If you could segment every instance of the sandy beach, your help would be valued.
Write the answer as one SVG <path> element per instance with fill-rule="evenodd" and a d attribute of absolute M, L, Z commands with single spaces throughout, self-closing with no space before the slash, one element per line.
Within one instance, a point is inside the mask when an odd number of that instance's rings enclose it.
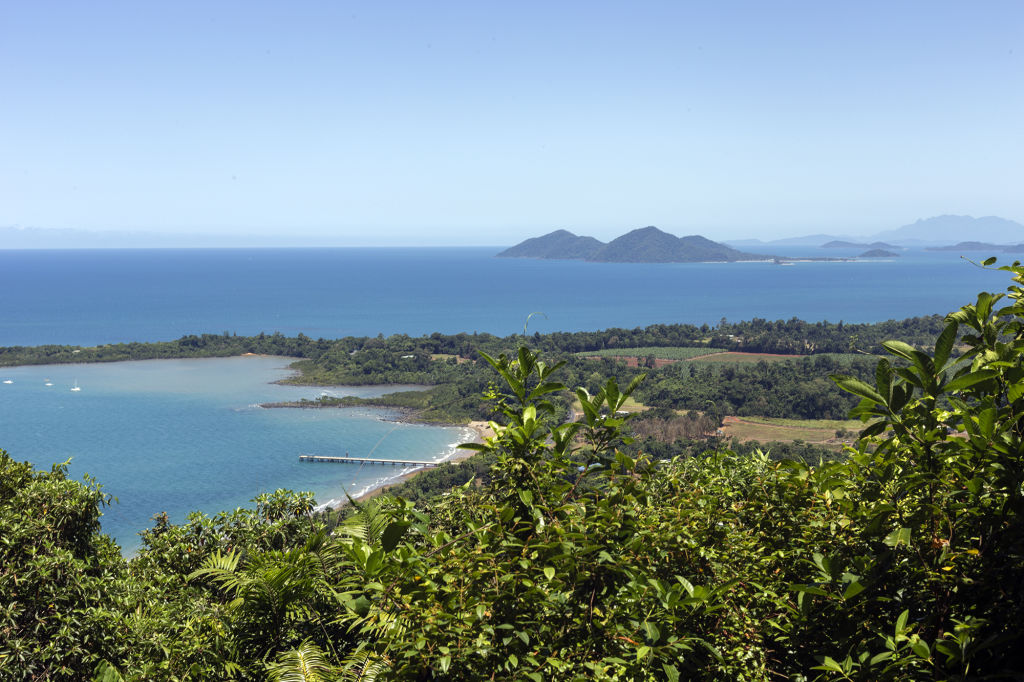
<path fill-rule="evenodd" d="M 392 487 L 410 479 L 427 469 L 423 468 L 402 475 L 392 482 L 373 489 L 355 498 L 358 503 L 372 498 L 382 493 Z M 467 442 L 483 443 L 485 439 L 492 437 L 494 434 L 487 421 L 470 421 L 466 426 L 472 429 L 476 434 L 474 438 Z M 472 457 L 475 453 L 469 450 L 456 450 L 454 454 L 445 461 L 450 462 L 459 462 Z M 342 508 L 348 504 L 347 500 L 333 507 L 335 509 Z"/>

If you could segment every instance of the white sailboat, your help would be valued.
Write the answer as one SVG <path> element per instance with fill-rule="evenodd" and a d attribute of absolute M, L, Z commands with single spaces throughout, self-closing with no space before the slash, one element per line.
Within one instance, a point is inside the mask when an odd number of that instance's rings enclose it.
<path fill-rule="evenodd" d="M 4 384 L 13 384 L 13 380 L 8 379 L 3 381 Z"/>
<path fill-rule="evenodd" d="M 73 387 L 70 389 L 72 392 L 76 392 L 81 391 L 81 389 L 78 385 L 77 382 L 77 378 L 76 380 L 75 378 Z"/>

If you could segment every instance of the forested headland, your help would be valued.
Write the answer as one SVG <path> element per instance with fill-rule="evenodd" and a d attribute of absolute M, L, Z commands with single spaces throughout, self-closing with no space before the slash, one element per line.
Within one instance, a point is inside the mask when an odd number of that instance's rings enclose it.
<path fill-rule="evenodd" d="M 336 340 L 288 337 L 278 333 L 240 336 L 228 333 L 192 335 L 168 342 L 111 344 L 92 347 L 64 346 L 0 347 L 0 366 L 53 363 L 96 362 L 174 358 L 225 357 L 250 353 L 298 358 L 292 365 L 298 375 L 286 381 L 308 385 L 361 385 L 420 384 L 432 387 L 418 394 L 407 393 L 372 399 L 344 399 L 327 403 L 343 405 L 366 404 L 411 408 L 424 421 L 463 423 L 488 417 L 491 408 L 482 395 L 494 378 L 488 366 L 478 360 L 482 351 L 493 355 L 510 352 L 524 342 L 552 359 L 566 362 L 564 382 L 596 390 L 605 377 L 615 375 L 626 381 L 643 372 L 649 376 L 635 396 L 647 406 L 707 412 L 719 417 L 730 414 L 809 419 L 842 419 L 855 402 L 826 379 L 831 372 L 842 371 L 863 377 L 870 375 L 883 340 L 897 339 L 918 347 L 928 343 L 943 329 L 941 315 L 870 324 L 758 320 L 710 325 L 663 324 L 641 328 L 499 337 L 488 334 L 370 337 L 348 337 Z M 677 363 L 658 368 L 630 367 L 615 359 L 587 359 L 586 353 L 652 347 L 690 350 L 692 355 L 718 350 L 791 356 L 791 362 L 777 362 L 778 358 L 732 363 Z M 564 413 L 571 409 L 570 399 L 559 401 Z"/>
<path fill-rule="evenodd" d="M 69 481 L 64 464 L 43 472 L 0 452 L 0 670 L 11 680 L 482 680 L 931 680 L 1016 679 L 1024 664 L 1024 467 L 1024 267 L 1014 266 L 1008 296 L 985 295 L 944 318 L 930 342 L 884 341 L 867 377 L 855 362 L 832 367 L 830 381 L 853 397 L 862 429 L 853 447 L 832 459 L 772 458 L 757 449 L 648 453 L 635 439 L 660 426 L 642 423 L 684 418 L 672 431 L 684 437 L 710 428 L 707 412 L 636 408 L 647 378 L 614 360 L 559 359 L 521 342 L 509 352 L 481 353 L 475 364 L 491 377 L 484 399 L 497 431 L 470 461 L 435 474 L 447 478 L 445 494 L 382 495 L 340 514 L 314 514 L 312 496 L 283 490 L 257 497 L 252 507 L 172 524 L 158 514 L 137 555 L 128 561 L 99 529 L 100 511 L 110 501 L 96 481 Z M 352 373 L 360 353 L 346 352 L 336 364 L 309 357 L 324 372 Z M 464 365 L 471 349 L 451 347 L 445 371 Z M 571 391 L 566 377 L 585 379 Z M 652 347 L 652 337 L 630 347 Z M 753 371 L 780 366 L 758 362 Z"/>

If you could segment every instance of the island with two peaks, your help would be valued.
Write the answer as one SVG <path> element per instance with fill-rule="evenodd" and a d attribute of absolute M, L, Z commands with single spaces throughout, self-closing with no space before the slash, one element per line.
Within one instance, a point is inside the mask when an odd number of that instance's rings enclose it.
<path fill-rule="evenodd" d="M 760 261 L 786 262 L 811 260 L 818 261 L 844 261 L 850 258 L 797 258 L 744 252 L 698 235 L 677 237 L 652 226 L 632 230 L 606 244 L 590 236 L 578 236 L 566 230 L 561 229 L 542 236 L 528 239 L 499 253 L 496 257 L 572 260 L 612 263 L 682 263 Z"/>

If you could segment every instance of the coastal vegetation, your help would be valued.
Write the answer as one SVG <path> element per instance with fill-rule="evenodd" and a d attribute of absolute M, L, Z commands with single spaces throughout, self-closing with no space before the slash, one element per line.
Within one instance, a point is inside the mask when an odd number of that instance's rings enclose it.
<path fill-rule="evenodd" d="M 53 346 L 0 348 L 0 366 L 68 362 L 103 362 L 168 358 L 224 357 L 249 353 L 290 357 L 297 374 L 286 382 L 307 385 L 360 385 L 415 384 L 429 386 L 421 392 L 399 392 L 372 399 L 325 398 L 306 407 L 370 405 L 403 408 L 408 418 L 434 422 L 459 423 L 488 418 L 489 406 L 481 397 L 494 379 L 487 364 L 478 361 L 478 350 L 494 355 L 511 352 L 522 342 L 556 360 L 566 360 L 564 382 L 597 391 L 605 376 L 617 375 L 626 380 L 646 371 L 649 379 L 638 389 L 637 398 L 649 406 L 708 412 L 720 418 L 727 415 L 839 419 L 854 402 L 826 379 L 829 372 L 844 371 L 866 379 L 873 371 L 872 355 L 883 352 L 882 340 L 894 338 L 921 348 L 942 330 L 942 317 L 930 316 L 871 324 L 755 320 L 733 323 L 723 320 L 716 325 L 663 324 L 640 328 L 498 337 L 488 334 L 352 337 L 334 340 L 284 336 L 280 333 L 239 336 L 232 333 L 192 335 L 168 342 L 111 344 L 91 347 Z M 626 367 L 613 357 L 638 356 L 646 366 Z M 648 360 L 688 358 L 687 362 L 658 367 Z M 563 417 L 571 410 L 571 400 L 554 399 Z M 772 356 L 729 355 L 725 352 L 760 353 Z"/>
<path fill-rule="evenodd" d="M 625 357 L 662 359 L 667 360 L 687 360 L 715 353 L 725 352 L 723 349 L 705 347 L 648 347 L 626 348 L 607 348 L 586 352 L 581 352 L 576 354 L 591 357 L 609 357 L 618 358 Z"/>
<path fill-rule="evenodd" d="M 1024 566 L 1024 267 L 1009 266 L 1013 281 L 1006 297 L 986 293 L 952 314 L 927 348 L 893 339 L 865 378 L 854 365 L 832 365 L 830 380 L 858 401 L 852 411 L 863 427 L 854 447 L 831 458 L 775 458 L 755 448 L 695 452 L 662 441 L 677 415 L 699 431 L 703 414 L 653 408 L 632 416 L 620 409 L 652 379 L 639 374 L 589 381 L 570 392 L 565 381 L 595 361 L 553 359 L 524 345 L 496 356 L 483 352 L 475 366 L 488 369 L 495 436 L 475 447 L 479 458 L 432 473 L 443 487 L 465 480 L 438 496 L 378 496 L 339 515 L 314 514 L 311 496 L 283 491 L 258 497 L 254 509 L 191 517 L 179 526 L 158 515 L 136 556 L 126 561 L 99 529 L 99 512 L 109 500 L 95 481 L 72 482 L 61 464 L 41 472 L 0 452 L 0 670 L 11 680 L 428 680 L 933 680 L 1012 679 L 1023 668 Z M 557 405 L 575 400 L 582 413 L 566 422 Z M 631 433 L 664 449 L 653 455 Z"/>

